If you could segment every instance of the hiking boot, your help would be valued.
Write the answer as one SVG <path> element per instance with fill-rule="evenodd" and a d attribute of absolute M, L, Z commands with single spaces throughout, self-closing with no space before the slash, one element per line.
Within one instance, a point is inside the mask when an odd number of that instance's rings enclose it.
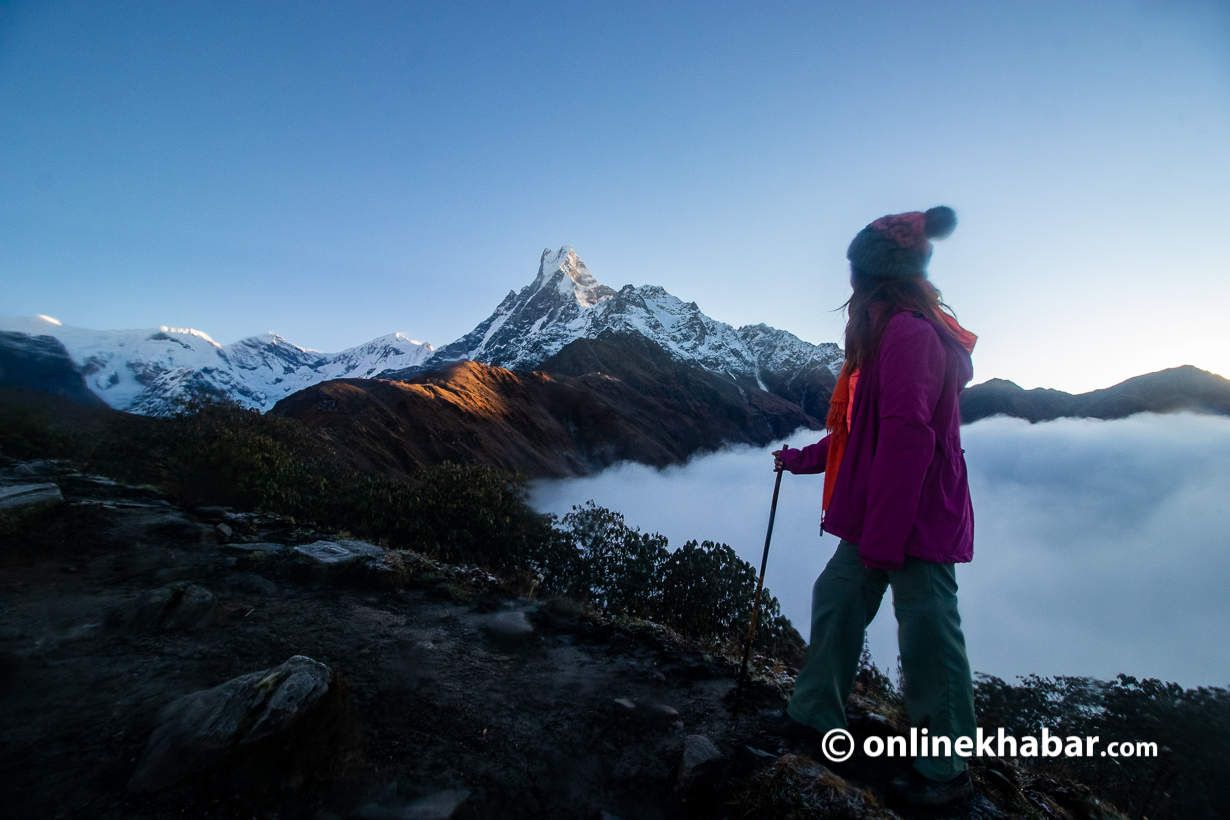
<path fill-rule="evenodd" d="M 890 785 L 890 793 L 899 800 L 913 807 L 935 807 L 944 806 L 972 796 L 975 792 L 968 771 L 964 771 L 952 779 L 945 781 L 930 780 L 911 767 L 908 773 L 893 780 Z"/>
<path fill-rule="evenodd" d="M 818 744 L 822 741 L 824 734 L 810 726 L 794 720 L 785 709 L 780 712 L 775 712 L 763 719 L 762 728 L 767 733 L 788 740 L 799 740 L 810 741 Z"/>

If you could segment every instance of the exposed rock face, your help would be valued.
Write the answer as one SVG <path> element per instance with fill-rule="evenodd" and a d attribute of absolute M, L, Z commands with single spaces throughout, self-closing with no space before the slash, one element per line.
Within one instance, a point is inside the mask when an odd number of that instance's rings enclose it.
<path fill-rule="evenodd" d="M 212 593 L 204 587 L 186 582 L 178 582 L 151 591 L 145 594 L 120 614 L 118 619 L 123 626 L 135 631 L 166 630 L 192 630 L 204 628 L 214 621 L 216 607 L 216 600 Z"/>
<path fill-rule="evenodd" d="M 328 666 L 303 656 L 294 656 L 278 667 L 241 676 L 211 689 L 196 692 L 174 701 L 159 716 L 160 725 L 153 733 L 128 786 L 132 791 L 149 791 L 173 784 L 197 770 L 220 761 L 236 748 L 252 744 L 291 728 L 323 700 L 330 687 L 331 672 Z"/>
<path fill-rule="evenodd" d="M 364 541 L 344 540 L 336 541 L 317 541 L 310 544 L 295 547 L 294 551 L 313 559 L 317 563 L 329 566 L 348 563 L 360 558 L 377 558 L 383 555 L 385 551 L 377 546 Z"/>
<path fill-rule="evenodd" d="M 39 483 L 37 484 L 25 484 L 0 487 L 0 510 L 7 510 L 25 507 L 46 505 L 60 503 L 63 499 L 58 485 L 49 483 Z"/>
<path fill-rule="evenodd" d="M 63 344 L 50 335 L 28 335 L 24 333 L 0 331 L 0 388 L 20 388 L 52 393 L 84 404 L 101 405 L 102 401 L 90 391 Z"/>
<path fill-rule="evenodd" d="M 280 402 L 272 412 L 296 419 L 322 430 L 357 468 L 402 476 L 419 466 L 446 461 L 483 463 L 536 476 L 582 475 L 625 459 L 660 466 L 683 462 L 696 451 L 715 450 L 727 443 L 766 444 L 799 428 L 822 429 L 822 423 L 786 399 L 758 389 L 747 389 L 694 363 L 679 362 L 644 337 L 610 333 L 597 340 L 578 339 L 542 364 L 540 372 L 519 373 L 464 361 L 406 382 L 375 380 L 339 380 L 315 386 Z"/>
<path fill-rule="evenodd" d="M 963 424 L 999 414 L 1022 418 L 1035 422 L 1067 417 L 1115 419 L 1142 412 L 1170 412 L 1189 411 L 1230 415 L 1230 381 L 1215 374 L 1187 365 L 1132 378 L 1112 387 L 1074 395 L 1058 390 L 1037 388 L 1026 391 L 1011 381 L 996 379 L 965 389 L 960 400 Z"/>

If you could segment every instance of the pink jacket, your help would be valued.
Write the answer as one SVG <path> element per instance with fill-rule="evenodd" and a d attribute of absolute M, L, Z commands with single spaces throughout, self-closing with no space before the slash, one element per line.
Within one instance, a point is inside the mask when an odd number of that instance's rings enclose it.
<path fill-rule="evenodd" d="M 949 332 L 916 313 L 901 310 L 890 319 L 874 359 L 863 365 L 854 395 L 850 436 L 830 505 L 821 529 L 858 544 L 861 558 L 867 567 L 888 570 L 900 569 L 906 555 L 942 563 L 969 562 L 973 555 L 973 516 L 960 433 L 959 395 L 973 375 L 971 356 Z M 793 474 L 818 474 L 825 470 L 829 437 L 812 445 L 783 453 L 783 466 Z"/>

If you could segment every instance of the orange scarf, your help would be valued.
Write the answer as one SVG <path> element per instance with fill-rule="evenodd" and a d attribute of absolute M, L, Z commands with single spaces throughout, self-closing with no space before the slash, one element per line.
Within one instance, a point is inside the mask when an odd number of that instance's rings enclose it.
<path fill-rule="evenodd" d="M 844 364 L 831 398 L 826 427 L 831 436 L 827 456 L 822 503 L 822 511 L 827 511 L 835 488 L 837 476 L 847 447 L 850 433 L 850 410 L 853 399 L 852 379 L 857 381 L 859 369 L 852 367 L 848 359 Z M 978 337 L 960 326 L 955 319 L 946 313 L 939 311 L 939 316 L 945 327 L 971 355 Z"/>

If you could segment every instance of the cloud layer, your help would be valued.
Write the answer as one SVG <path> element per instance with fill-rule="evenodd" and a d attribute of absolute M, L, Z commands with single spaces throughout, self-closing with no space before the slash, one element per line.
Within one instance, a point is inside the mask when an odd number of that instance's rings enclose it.
<path fill-rule="evenodd" d="M 1007 678 L 1030 673 L 1112 677 L 1119 672 L 1176 681 L 1184 685 L 1230 685 L 1230 594 L 1230 418 L 1184 415 L 1140 415 L 1120 421 L 1065 420 L 1035 425 L 1006 417 L 986 420 L 962 429 L 976 519 L 975 559 L 958 568 L 961 608 L 973 669 Z M 660 471 L 640 465 L 621 465 L 591 478 L 537 484 L 532 500 L 539 509 L 559 513 L 587 500 L 623 512 L 629 524 L 667 535 L 673 547 L 691 538 L 728 542 L 745 560 L 759 566 L 773 485 L 769 449 L 735 448 Z M 838 543 L 831 535 L 818 536 L 821 476 L 786 476 L 783 482 L 766 582 L 805 637 L 808 631 L 811 585 Z M 896 639 L 889 595 L 869 632 L 873 656 L 880 666 L 895 670 Z M 793 447 L 811 443 L 805 432 L 789 440 Z"/>

